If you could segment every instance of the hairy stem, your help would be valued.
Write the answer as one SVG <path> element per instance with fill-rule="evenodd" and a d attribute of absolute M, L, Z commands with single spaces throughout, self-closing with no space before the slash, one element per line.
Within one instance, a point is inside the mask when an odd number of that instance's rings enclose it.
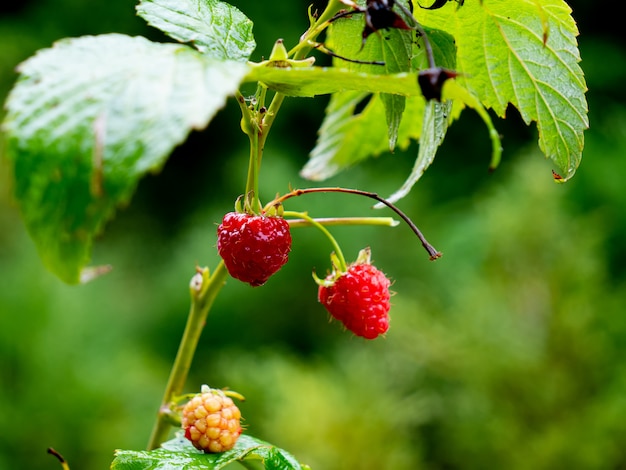
<path fill-rule="evenodd" d="M 192 279 L 190 288 L 191 298 L 191 306 L 186 325 L 174 363 L 172 367 L 161 405 L 148 445 L 148 450 L 154 449 L 167 439 L 171 424 L 171 405 L 175 398 L 181 395 L 187 378 L 200 336 L 210 309 L 217 295 L 225 283 L 228 274 L 223 262 L 220 262 L 211 276 L 207 268 L 199 269 L 197 274 Z"/>

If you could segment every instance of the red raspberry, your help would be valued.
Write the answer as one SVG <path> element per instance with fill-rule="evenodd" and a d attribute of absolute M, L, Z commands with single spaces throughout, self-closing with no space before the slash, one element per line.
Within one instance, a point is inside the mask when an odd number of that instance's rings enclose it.
<path fill-rule="evenodd" d="M 230 398 L 222 391 L 203 386 L 202 393 L 195 396 L 182 408 L 182 426 L 185 431 L 185 437 L 190 440 L 197 449 L 210 453 L 218 453 L 232 449 L 242 431 L 240 423 L 241 416 L 240 411 Z"/>
<path fill-rule="evenodd" d="M 272 217 L 252 215 L 245 213 L 231 212 L 226 214 L 218 228 L 218 237 L 217 246 L 219 254 L 223 259 L 226 267 L 231 276 L 253 286 L 259 286 L 263 284 L 287 262 L 292 242 L 289 226 L 287 221 L 281 217 Z"/>
<path fill-rule="evenodd" d="M 331 315 L 343 323 L 345 327 L 357 335 L 369 339 L 373 339 L 387 331 L 389 327 L 390 291 L 389 292 L 390 282 L 384 274 L 368 262 L 353 263 L 345 273 L 329 275 L 319 287 L 318 298 Z"/>

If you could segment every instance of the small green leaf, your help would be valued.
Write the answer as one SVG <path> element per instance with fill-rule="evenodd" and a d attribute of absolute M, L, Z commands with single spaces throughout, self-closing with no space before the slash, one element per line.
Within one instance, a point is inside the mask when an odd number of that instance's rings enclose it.
<path fill-rule="evenodd" d="M 461 75 L 458 80 L 486 106 L 494 109 L 499 116 L 504 117 L 508 103 L 513 104 L 520 112 L 526 123 L 537 122 L 540 148 L 558 167 L 564 179 L 570 178 L 580 163 L 584 141 L 583 131 L 588 127 L 585 79 L 579 65 L 580 59 L 576 38 L 578 31 L 569 7 L 563 0 L 521 0 L 513 2 L 502 0 L 483 0 L 482 2 L 468 1 L 460 9 L 450 4 L 436 11 L 417 9 L 416 14 L 423 24 L 446 31 L 456 37 L 458 50 L 457 67 Z"/>
<path fill-rule="evenodd" d="M 177 437 L 163 444 L 162 448 L 150 451 L 117 450 L 115 458 L 111 466 L 111 470 L 220 470 L 235 462 L 249 460 L 261 460 L 267 470 L 305 470 L 309 468 L 299 463 L 291 454 L 284 450 L 250 436 L 242 434 L 232 450 L 216 454 L 208 454 L 195 449 L 190 442 L 179 433 Z"/>
<path fill-rule="evenodd" d="M 7 101 L 7 115 L 3 124 L 7 135 L 7 154 L 13 161 L 17 196 L 27 228 L 32 236 L 47 267 L 68 283 L 80 282 L 81 269 L 88 263 L 92 239 L 112 216 L 116 207 L 128 202 L 140 177 L 150 171 L 158 170 L 174 147 L 183 141 L 192 129 L 202 129 L 237 89 L 248 68 L 242 63 L 213 60 L 183 45 L 153 43 L 143 38 L 111 34 L 60 41 L 51 48 L 41 51 L 19 66 L 20 76 Z"/>
<path fill-rule="evenodd" d="M 217 0 L 142 0 L 137 7 L 138 15 L 145 19 L 149 24 L 161 30 L 174 39 L 184 42 L 189 42 L 201 52 L 217 59 L 241 61 L 247 61 L 254 50 L 256 45 L 252 31 L 253 23 L 237 8 L 227 3 Z"/>

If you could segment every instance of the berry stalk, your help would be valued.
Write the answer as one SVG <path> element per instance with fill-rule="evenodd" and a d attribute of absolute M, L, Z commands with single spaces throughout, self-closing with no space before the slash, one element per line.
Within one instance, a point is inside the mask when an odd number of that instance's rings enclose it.
<path fill-rule="evenodd" d="M 70 470 L 70 468 L 67 462 L 61 454 L 54 449 L 52 448 L 48 448 L 47 450 L 48 454 L 50 454 L 57 458 L 63 469 L 64 470 Z"/>
<path fill-rule="evenodd" d="M 332 245 L 339 264 L 338 268 L 343 271 L 347 270 L 347 264 L 345 258 L 339 245 L 335 239 L 325 227 L 320 223 L 314 219 L 310 217 L 307 213 L 291 211 L 284 211 L 283 215 L 289 217 L 298 217 L 305 220 L 307 222 L 322 231 L 330 241 Z"/>
<path fill-rule="evenodd" d="M 201 334 L 211 307 L 217 295 L 225 283 L 228 276 L 224 263 L 220 262 L 213 273 L 210 276 L 208 268 L 198 268 L 197 272 L 193 277 L 190 284 L 191 306 L 186 325 L 174 363 L 172 367 L 161 405 L 147 448 L 150 450 L 158 448 L 167 438 L 170 428 L 171 403 L 182 393 L 198 343 Z"/>
<path fill-rule="evenodd" d="M 247 197 L 251 196 L 251 207 L 255 212 L 261 205 L 258 195 L 259 193 L 258 187 L 259 173 L 262 155 L 261 147 L 259 145 L 260 136 L 262 133 L 262 120 L 259 124 L 259 129 L 254 129 L 254 133 L 250 135 L 250 153 L 248 174 L 245 193 Z"/>
<path fill-rule="evenodd" d="M 403 212 L 393 204 L 380 196 L 376 193 L 353 189 L 337 187 L 322 187 L 316 188 L 295 189 L 284 195 L 276 198 L 265 206 L 263 210 L 264 212 L 273 206 L 284 203 L 282 202 L 293 197 L 297 197 L 305 194 L 335 192 L 351 194 L 367 197 L 375 200 L 393 210 L 411 229 L 419 239 L 422 245 L 429 255 L 431 261 L 439 258 L 443 255 L 429 243 L 414 222 Z"/>
<path fill-rule="evenodd" d="M 313 220 L 322 225 L 327 226 L 345 226 L 358 225 L 360 226 L 365 225 L 380 226 L 395 227 L 399 225 L 398 221 L 390 217 L 331 217 L 327 218 L 314 218 Z M 312 225 L 307 219 L 290 219 L 288 222 L 290 227 L 294 228 L 308 226 Z"/>

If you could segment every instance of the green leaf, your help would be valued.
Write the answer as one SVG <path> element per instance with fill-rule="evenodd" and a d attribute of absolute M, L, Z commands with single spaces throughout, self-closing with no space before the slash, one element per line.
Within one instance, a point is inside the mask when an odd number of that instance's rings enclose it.
<path fill-rule="evenodd" d="M 320 129 L 318 141 L 301 173 L 303 177 L 314 180 L 321 180 L 332 176 L 338 172 L 371 156 L 376 156 L 386 151 L 384 130 L 382 123 L 389 106 L 384 107 L 380 104 L 381 98 L 395 95 L 374 95 L 370 103 L 361 113 L 354 115 L 354 107 L 367 95 L 355 93 L 346 92 L 333 95 L 326 111 L 326 117 Z M 406 182 L 392 197 L 395 202 L 406 194 L 432 162 L 452 118 L 450 103 L 426 105 L 419 89 L 416 94 L 407 99 L 403 119 L 398 128 L 398 146 L 402 149 L 406 149 L 412 140 L 422 139 L 414 167 Z M 436 30 L 428 30 L 437 62 L 447 67 L 453 67 L 455 63 L 455 47 L 453 38 L 447 34 Z M 411 65 L 416 71 L 428 66 L 423 46 L 414 43 Z M 462 106 L 457 106 L 457 114 Z M 342 54 L 346 51 L 341 47 Z M 373 55 L 370 59 L 380 56 Z"/>
<path fill-rule="evenodd" d="M 423 103 L 413 111 L 413 126 L 420 126 L 421 130 L 414 129 L 409 136 L 420 141 L 416 160 L 408 177 L 400 188 L 386 199 L 393 204 L 407 195 L 434 160 L 437 150 L 444 140 L 449 124 L 457 117 L 465 103 L 460 96 L 444 96 L 441 103 L 433 101 Z M 453 37 L 442 31 L 429 28 L 425 28 L 433 51 L 433 55 L 438 66 L 454 69 L 456 62 L 456 49 Z M 417 70 L 423 70 L 429 68 L 428 58 L 422 42 L 414 44 L 414 52 L 412 60 L 412 67 Z M 468 103 L 481 109 L 480 105 L 468 99 Z M 373 206 L 377 208 L 386 207 L 380 203 Z"/>
<path fill-rule="evenodd" d="M 227 3 L 216 0 L 142 0 L 137 7 L 138 15 L 145 19 L 149 24 L 161 30 L 174 39 L 184 42 L 189 42 L 201 52 L 217 59 L 241 61 L 247 61 L 252 53 L 256 46 L 252 31 L 253 23 L 237 8 Z"/>
<path fill-rule="evenodd" d="M 414 32 L 408 30 L 390 29 L 371 34 L 363 45 L 362 34 L 365 24 L 364 15 L 354 15 L 337 20 L 329 26 L 326 43 L 329 47 L 340 55 L 349 59 L 370 62 L 381 62 L 385 65 L 363 64 L 345 61 L 336 57 L 333 61 L 334 65 L 360 72 L 382 74 L 393 74 L 411 71 L 411 61 Z M 385 107 L 385 116 L 388 128 L 389 149 L 393 150 L 396 144 L 399 128 L 405 108 L 405 96 L 394 94 L 383 93 L 380 97 Z M 363 6 L 365 2 L 361 1 L 359 5 Z"/>
<path fill-rule="evenodd" d="M 26 225 L 46 266 L 68 283 L 80 282 L 81 270 L 88 262 L 93 237 L 112 216 L 116 207 L 128 202 L 140 177 L 150 171 L 158 170 L 174 147 L 183 141 L 192 129 L 202 129 L 225 103 L 226 98 L 234 93 L 247 70 L 247 66 L 237 62 L 215 61 L 184 45 L 153 43 L 143 38 L 111 34 L 60 41 L 51 48 L 43 50 L 19 66 L 20 76 L 7 101 L 7 113 L 4 125 L 7 136 L 7 153 L 14 163 L 16 193 Z"/>
<path fill-rule="evenodd" d="M 422 122 L 423 128 L 421 134 L 418 154 L 410 175 L 401 188 L 386 199 L 390 202 L 393 203 L 406 196 L 414 185 L 434 160 L 437 150 L 443 141 L 448 127 L 450 113 L 452 106 L 452 102 L 448 101 L 441 103 L 431 100 L 425 104 Z M 374 206 L 379 208 L 386 207 L 379 203 Z"/>
<path fill-rule="evenodd" d="M 396 145 L 398 137 L 398 134 L 404 111 L 406 106 L 406 97 L 400 95 L 386 94 L 380 94 L 380 98 L 384 105 L 385 109 L 385 116 L 387 124 L 388 144 L 389 150 L 393 151 Z"/>
<path fill-rule="evenodd" d="M 179 433 L 176 438 L 164 443 L 161 449 L 150 451 L 117 450 L 115 458 L 111 466 L 111 470 L 167 470 L 171 469 L 182 470 L 219 470 L 234 462 L 248 460 L 261 460 L 267 470 L 304 470 L 309 468 L 299 463 L 291 454 L 284 450 L 250 436 L 242 434 L 232 450 L 217 454 L 206 454 L 194 448 L 190 442 Z"/>
<path fill-rule="evenodd" d="M 307 163 L 301 171 L 302 177 L 313 180 L 324 180 L 349 167 L 371 156 L 376 156 L 388 150 L 388 136 L 385 121 L 385 109 L 379 94 L 372 94 L 361 92 L 344 92 L 333 95 L 326 109 L 326 116 L 320 128 L 318 140 Z M 405 149 L 412 139 L 418 139 L 421 131 L 421 121 L 425 103 L 421 96 L 407 98 L 405 116 L 398 130 L 398 141 L 400 148 Z M 355 113 L 356 108 L 369 99 L 367 105 L 359 112 Z"/>
<path fill-rule="evenodd" d="M 513 104 L 520 112 L 526 123 L 537 122 L 540 149 L 558 166 L 564 181 L 572 176 L 580 163 L 584 141 L 583 131 L 588 127 L 585 79 L 579 65 L 580 59 L 576 38 L 578 31 L 569 7 L 563 0 L 521 0 L 513 2 L 502 0 L 483 0 L 482 2 L 468 1 L 460 9 L 451 3 L 435 11 L 416 9 L 415 13 L 424 25 L 446 31 L 456 38 L 458 51 L 457 68 L 461 75 L 458 80 L 487 107 L 493 108 L 499 116 L 504 117 L 508 103 Z"/>

